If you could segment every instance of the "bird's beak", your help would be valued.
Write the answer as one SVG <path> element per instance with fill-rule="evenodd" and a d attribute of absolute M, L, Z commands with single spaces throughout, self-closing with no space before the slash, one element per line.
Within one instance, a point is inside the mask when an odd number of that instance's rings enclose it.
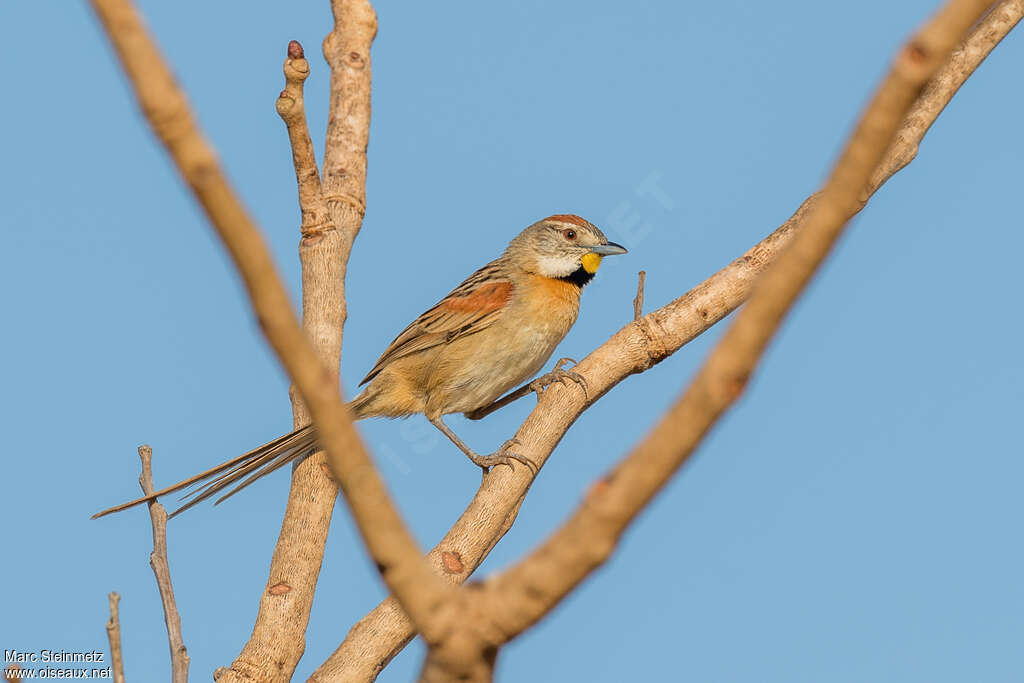
<path fill-rule="evenodd" d="M 617 243 L 609 242 L 606 244 L 596 245 L 589 248 L 591 253 L 601 256 L 618 255 L 627 253 L 627 249 Z"/>

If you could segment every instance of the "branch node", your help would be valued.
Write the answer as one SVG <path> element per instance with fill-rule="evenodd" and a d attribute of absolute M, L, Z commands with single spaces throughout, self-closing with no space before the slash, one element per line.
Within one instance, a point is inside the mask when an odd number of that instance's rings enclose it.
<path fill-rule="evenodd" d="M 292 588 L 288 583 L 281 581 L 268 588 L 268 592 L 270 595 L 279 596 L 284 595 L 291 592 Z"/>
<path fill-rule="evenodd" d="M 329 221 L 325 220 L 315 224 L 307 226 L 302 226 L 300 230 L 303 246 L 309 246 L 318 242 L 326 233 L 336 230 L 335 226 Z"/>
<path fill-rule="evenodd" d="M 359 69 L 365 68 L 366 61 L 360 53 L 356 51 L 349 51 L 345 57 L 345 62 L 350 68 Z"/>
<path fill-rule="evenodd" d="M 289 44 L 287 52 L 287 58 L 284 63 L 283 69 L 287 84 L 294 87 L 301 92 L 304 80 L 308 77 L 310 70 L 309 63 L 304 57 L 304 52 L 302 46 L 298 41 L 292 40 Z"/>
<path fill-rule="evenodd" d="M 350 194 L 341 193 L 325 195 L 322 198 L 325 203 L 337 202 L 345 204 L 353 208 L 361 217 L 365 215 L 365 201 L 360 198 Z"/>
<path fill-rule="evenodd" d="M 655 329 L 656 322 L 649 316 L 642 316 L 636 320 L 632 324 L 644 338 L 642 345 L 643 357 L 637 359 L 633 372 L 643 372 L 654 366 L 676 350 L 666 343 L 664 332 Z"/>
<path fill-rule="evenodd" d="M 456 551 L 443 551 L 441 555 L 442 563 L 445 571 L 450 574 L 461 574 L 466 570 L 460 553 Z"/>
<path fill-rule="evenodd" d="M 904 53 L 909 60 L 915 63 L 922 64 L 927 61 L 929 52 L 926 46 L 919 41 L 913 41 L 905 47 Z"/>

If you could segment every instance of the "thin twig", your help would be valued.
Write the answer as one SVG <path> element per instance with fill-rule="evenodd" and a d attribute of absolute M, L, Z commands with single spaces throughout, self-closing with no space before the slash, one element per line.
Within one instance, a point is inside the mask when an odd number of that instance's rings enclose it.
<path fill-rule="evenodd" d="M 717 419 L 738 399 L 785 315 L 828 254 L 844 228 L 860 208 L 859 199 L 875 168 L 880 164 L 919 91 L 990 3 L 983 0 L 952 0 L 905 45 L 862 118 L 800 232 L 758 283 L 752 296 L 715 348 L 687 390 L 646 438 L 610 474 L 595 484 L 570 519 L 532 554 L 492 580 L 477 594 L 487 605 L 493 629 L 509 640 L 536 622 L 611 555 L 623 530 L 690 456 Z"/>
<path fill-rule="evenodd" d="M 119 617 L 119 605 L 120 595 L 116 592 L 111 592 L 108 596 L 110 616 L 106 624 L 106 629 L 110 647 L 111 657 L 112 676 L 114 683 L 125 683 L 123 667 L 123 655 L 121 641 Z"/>
<path fill-rule="evenodd" d="M 803 230 L 817 195 L 812 195 L 776 230 L 723 269 L 667 305 L 625 326 L 573 369 L 587 378 L 591 403 L 630 375 L 646 371 L 716 324 L 746 300 L 757 277 L 771 265 L 797 232 Z M 1003 0 L 984 18 L 923 90 L 873 178 L 869 190 L 871 194 L 905 165 L 894 160 L 911 159 L 923 137 L 957 90 L 1024 15 L 1024 0 Z M 442 540 L 427 555 L 434 572 L 455 584 L 466 580 L 513 523 L 531 481 L 528 477 L 498 471 L 489 476 L 468 506 Z M 345 639 L 310 679 L 319 683 L 346 681 L 371 681 L 412 638 L 415 630 L 393 597 L 387 598 L 352 627 Z M 515 435 L 522 443 L 520 450 L 541 465 L 587 404 L 577 395 L 553 385 Z M 443 559 L 450 556 L 459 557 L 458 571 L 452 571 Z"/>
<path fill-rule="evenodd" d="M 286 59 L 283 66 L 285 85 L 276 102 L 276 110 L 286 125 L 292 152 L 293 162 L 297 182 L 298 198 L 301 214 L 301 234 L 306 237 L 332 229 L 321 194 L 321 183 L 307 121 L 304 103 L 304 83 L 310 73 L 310 66 L 305 57 L 304 50 L 300 42 L 292 39 L 288 45 Z"/>
<path fill-rule="evenodd" d="M 400 517 L 381 478 L 352 423 L 351 415 L 340 395 L 337 384 L 337 372 L 326 365 L 306 337 L 291 308 L 287 294 L 262 235 L 227 182 L 214 153 L 197 126 L 183 94 L 129 0 L 91 0 L 94 7 L 124 67 L 144 113 L 224 243 L 244 281 L 256 316 L 266 337 L 297 387 L 309 410 L 333 472 L 369 552 L 387 585 L 429 641 L 440 637 L 442 606 L 450 601 L 454 592 L 431 572 L 413 538 Z M 275 680 L 291 678 L 291 673 L 279 665 L 272 674 L 261 670 L 261 676 L 273 675 Z M 288 650 L 301 652 L 302 642 L 288 644 Z M 258 669 L 265 669 L 264 662 L 249 662 Z M 286 595 L 292 588 L 286 585 L 277 595 Z M 274 561 L 282 551 L 279 542 Z M 322 558 L 322 545 L 315 553 Z"/>
<path fill-rule="evenodd" d="M 634 317 L 634 321 L 638 321 L 642 316 L 642 312 L 644 300 L 644 295 L 646 272 L 642 270 L 638 272 L 637 294 L 633 301 Z"/>
<path fill-rule="evenodd" d="M 190 663 L 190 658 L 183 642 L 180 615 L 176 605 L 169 566 L 166 532 L 168 515 L 165 508 L 155 500 L 148 502 L 152 528 L 154 548 L 150 555 L 150 564 L 155 576 L 162 604 L 169 645 L 173 683 L 187 683 Z M 152 473 L 152 448 L 146 444 L 137 448 L 142 466 L 139 482 L 144 495 L 151 495 L 155 489 Z"/>

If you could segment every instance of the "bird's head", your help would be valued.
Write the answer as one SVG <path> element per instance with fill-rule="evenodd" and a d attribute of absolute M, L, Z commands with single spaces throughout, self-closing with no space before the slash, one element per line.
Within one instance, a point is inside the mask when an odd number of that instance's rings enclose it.
<path fill-rule="evenodd" d="M 561 214 L 548 217 L 528 227 L 513 240 L 506 251 L 507 255 L 515 259 L 525 270 L 545 277 L 571 280 L 582 286 L 594 276 L 604 256 L 628 253 L 624 247 L 608 240 L 600 229 L 579 216 L 567 214 Z"/>

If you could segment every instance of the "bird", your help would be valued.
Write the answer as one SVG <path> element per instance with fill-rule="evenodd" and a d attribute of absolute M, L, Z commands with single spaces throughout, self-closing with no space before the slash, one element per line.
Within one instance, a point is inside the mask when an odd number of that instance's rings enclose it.
<path fill-rule="evenodd" d="M 477 420 L 533 391 L 539 394 L 552 382 L 576 382 L 586 393 L 586 383 L 579 374 L 562 368 L 573 359 L 561 358 L 552 371 L 506 394 L 540 371 L 578 318 L 582 290 L 594 277 L 604 257 L 628 253 L 625 247 L 609 241 L 598 227 L 575 214 L 555 214 L 534 223 L 515 236 L 501 255 L 474 272 L 439 302 L 419 316 L 392 341 L 359 385 L 366 387 L 348 405 L 355 420 L 371 417 L 399 418 L 421 413 L 486 474 L 492 467 L 520 462 L 535 470 L 531 461 L 515 452 L 516 439 L 507 440 L 494 454 L 479 455 L 457 436 L 443 420 L 444 415 L 460 413 Z M 184 496 L 192 499 L 173 513 L 172 517 L 235 484 L 216 504 L 262 477 L 299 458 L 320 450 L 315 427 L 310 424 L 174 485 L 92 515 L 95 519 L 188 487 L 200 486 Z"/>

